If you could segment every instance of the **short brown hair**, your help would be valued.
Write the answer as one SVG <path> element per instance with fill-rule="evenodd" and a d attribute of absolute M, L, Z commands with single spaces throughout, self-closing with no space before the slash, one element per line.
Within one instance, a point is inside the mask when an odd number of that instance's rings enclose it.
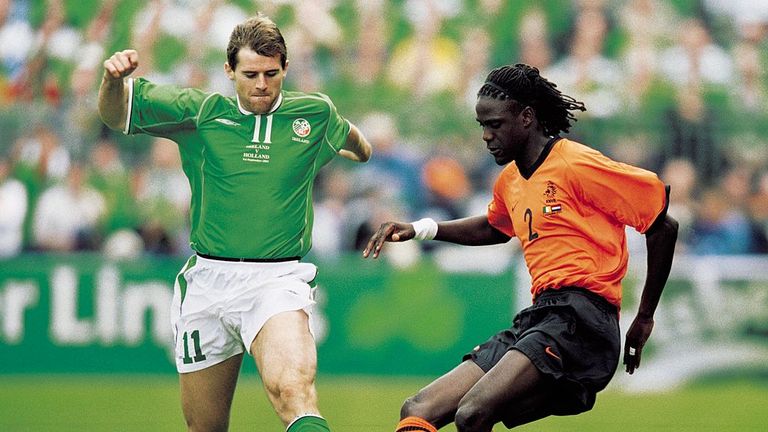
<path fill-rule="evenodd" d="M 235 27 L 232 31 L 226 53 L 228 62 L 233 71 L 236 69 L 238 60 L 237 56 L 241 47 L 248 47 L 259 55 L 271 57 L 280 54 L 281 67 L 285 68 L 287 57 L 287 50 L 285 41 L 278 27 L 271 19 L 259 12 L 256 16 L 250 18 Z"/>

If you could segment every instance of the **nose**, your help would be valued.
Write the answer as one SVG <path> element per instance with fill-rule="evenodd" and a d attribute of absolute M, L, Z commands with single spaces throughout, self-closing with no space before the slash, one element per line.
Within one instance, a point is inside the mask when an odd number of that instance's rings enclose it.
<path fill-rule="evenodd" d="M 493 136 L 489 131 L 487 128 L 483 128 L 482 138 L 486 143 L 490 142 L 493 138 Z"/>
<path fill-rule="evenodd" d="M 267 82 L 266 78 L 264 74 L 259 74 L 254 78 L 253 83 L 256 88 L 260 90 L 265 90 L 267 87 Z"/>

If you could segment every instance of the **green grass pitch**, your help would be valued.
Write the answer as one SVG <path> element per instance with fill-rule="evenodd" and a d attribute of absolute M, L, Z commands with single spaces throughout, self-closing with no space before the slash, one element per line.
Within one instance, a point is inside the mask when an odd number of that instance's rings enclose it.
<path fill-rule="evenodd" d="M 176 378 L 171 376 L 78 376 L 0 376 L 0 431 L 184 431 Z M 596 431 L 672 431 L 679 432 L 768 430 L 768 383 L 763 380 L 754 381 L 740 380 L 709 383 L 661 394 L 629 395 L 608 390 L 599 396 L 595 409 L 582 415 L 569 417 L 553 417 L 516 429 L 522 431 Z M 396 421 L 402 400 L 428 382 L 430 378 L 392 378 L 320 376 L 318 382 L 322 410 L 335 432 L 391 432 Z M 247 375 L 242 377 L 237 389 L 232 412 L 231 431 L 284 431 L 268 403 L 257 377 Z M 442 430 L 455 432 L 452 425 Z M 494 430 L 498 432 L 507 429 L 497 426 Z"/>

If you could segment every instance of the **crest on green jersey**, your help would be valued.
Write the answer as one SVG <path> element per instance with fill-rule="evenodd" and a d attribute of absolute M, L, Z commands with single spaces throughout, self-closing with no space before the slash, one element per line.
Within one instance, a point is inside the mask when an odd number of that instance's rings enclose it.
<path fill-rule="evenodd" d="M 311 125 L 305 118 L 299 118 L 293 121 L 292 128 L 294 133 L 298 136 L 302 138 L 306 137 L 310 134 L 311 130 Z"/>

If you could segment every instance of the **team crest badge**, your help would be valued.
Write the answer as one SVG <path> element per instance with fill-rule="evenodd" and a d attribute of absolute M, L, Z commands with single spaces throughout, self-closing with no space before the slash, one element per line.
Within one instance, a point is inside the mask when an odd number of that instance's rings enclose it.
<path fill-rule="evenodd" d="M 553 215 L 562 212 L 562 205 L 558 203 L 557 196 L 556 196 L 558 191 L 557 186 L 553 181 L 547 181 L 546 187 L 544 193 L 545 205 L 542 209 L 542 213 L 545 215 Z"/>
<path fill-rule="evenodd" d="M 551 181 L 547 181 L 546 189 L 545 190 L 544 194 L 546 199 L 548 200 L 552 200 L 556 199 L 557 189 L 557 187 L 555 183 Z"/>
<path fill-rule="evenodd" d="M 310 123 L 306 120 L 302 118 L 299 118 L 293 121 L 292 128 L 294 133 L 301 138 L 305 138 L 309 135 L 311 131 L 311 127 Z"/>

